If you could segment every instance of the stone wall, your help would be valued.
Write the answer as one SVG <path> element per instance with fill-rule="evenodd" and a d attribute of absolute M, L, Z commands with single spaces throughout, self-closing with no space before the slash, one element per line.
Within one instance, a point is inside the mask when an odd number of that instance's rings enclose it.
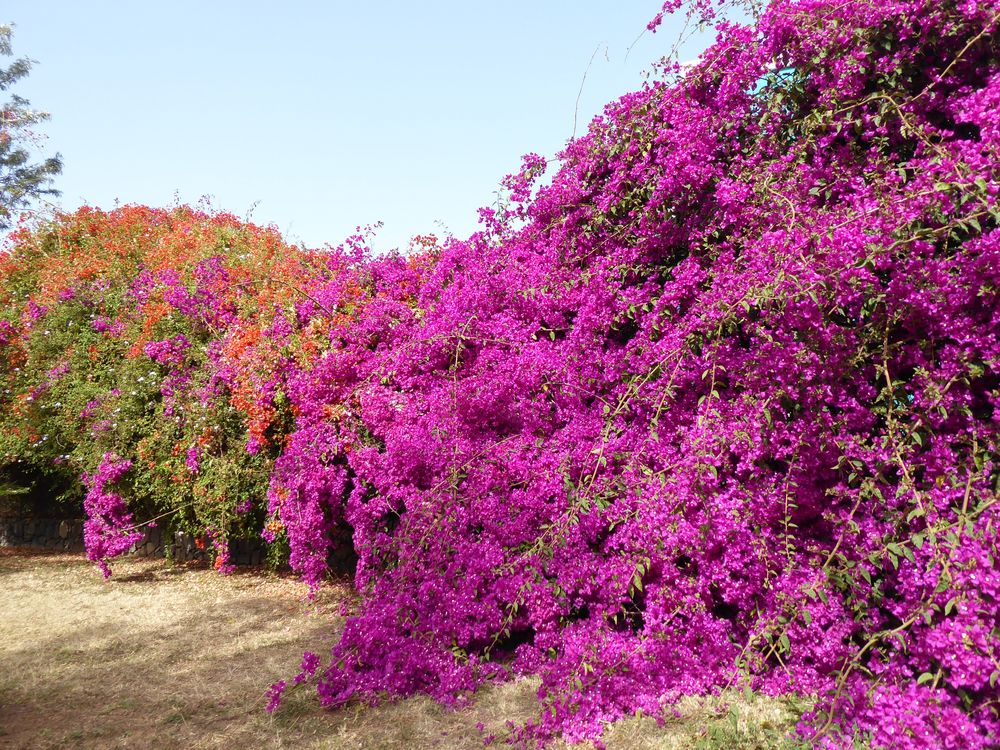
<path fill-rule="evenodd" d="M 229 543 L 230 563 L 239 566 L 250 566 L 263 564 L 266 560 L 266 545 L 262 539 L 231 539 Z M 193 535 L 178 531 L 174 536 L 172 556 L 176 562 L 211 559 L 211 549 L 202 550 L 198 548 Z M 161 534 L 159 552 L 147 553 L 146 549 L 151 547 L 152 542 L 147 540 L 141 548 L 140 554 L 164 554 Z"/>
<path fill-rule="evenodd" d="M 35 518 L 15 516 L 0 516 L 0 547 L 23 547 L 70 551 L 83 551 L 83 521 L 76 519 Z M 144 557 L 165 557 L 169 551 L 176 562 L 211 560 L 211 549 L 199 549 L 193 535 L 181 532 L 174 533 L 172 540 L 161 527 L 147 528 L 143 540 L 133 548 L 132 554 Z M 254 539 L 230 540 L 230 555 L 232 564 L 246 566 L 263 564 L 266 558 L 266 546 L 263 540 Z"/>
<path fill-rule="evenodd" d="M 70 551 L 80 551 L 84 550 L 83 539 L 83 520 L 77 520 L 38 518 L 30 518 L 10 516 L 0 518 L 0 547 L 13 547 L 17 546 Z"/>

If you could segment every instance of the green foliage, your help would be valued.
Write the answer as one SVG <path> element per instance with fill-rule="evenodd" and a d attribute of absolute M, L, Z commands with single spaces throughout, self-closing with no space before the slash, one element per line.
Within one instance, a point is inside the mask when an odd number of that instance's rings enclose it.
<path fill-rule="evenodd" d="M 59 155 L 36 162 L 32 160 L 31 148 L 39 141 L 34 127 L 50 117 L 47 113 L 31 110 L 29 100 L 13 94 L 0 110 L 0 230 L 10 229 L 16 211 L 26 208 L 42 197 L 58 195 L 58 191 L 50 187 L 53 177 L 61 173 L 63 164 Z M 7 92 L 10 87 L 28 74 L 34 61 L 19 57 L 6 68 L 0 68 L 0 91 Z M 13 28 L 9 25 L 0 25 L 0 55 L 12 56 L 11 37 Z"/>

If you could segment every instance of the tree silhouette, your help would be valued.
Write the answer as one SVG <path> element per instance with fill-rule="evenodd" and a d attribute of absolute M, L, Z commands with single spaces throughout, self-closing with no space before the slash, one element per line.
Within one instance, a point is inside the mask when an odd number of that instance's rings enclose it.
<path fill-rule="evenodd" d="M 32 148 L 39 146 L 40 138 L 34 127 L 49 118 L 48 113 L 32 110 L 28 100 L 12 93 L 0 110 L 0 230 L 10 229 L 16 210 L 27 209 L 39 197 L 59 195 L 59 191 L 51 187 L 52 178 L 62 172 L 62 161 L 58 154 L 36 163 L 32 159 Z M 17 58 L 8 66 L 0 69 L 0 91 L 6 92 L 16 83 L 30 72 L 33 61 L 27 58 Z M 0 26 L 0 55 L 12 56 L 11 39 L 13 28 L 8 24 Z"/>

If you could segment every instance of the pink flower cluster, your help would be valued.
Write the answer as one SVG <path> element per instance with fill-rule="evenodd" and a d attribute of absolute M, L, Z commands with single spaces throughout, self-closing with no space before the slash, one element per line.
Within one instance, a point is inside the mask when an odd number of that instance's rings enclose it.
<path fill-rule="evenodd" d="M 322 356 L 292 368 L 284 387 L 299 417 L 277 466 L 270 507 L 286 521 L 295 565 L 315 585 L 326 561 L 330 528 L 342 514 L 353 529 L 363 607 L 348 623 L 317 686 L 324 704 L 422 691 L 449 702 L 486 680 L 538 672 L 546 711 L 528 733 L 537 737 L 597 738 L 607 722 L 638 710 L 657 714 L 680 696 L 734 686 L 819 697 L 800 729 L 819 747 L 849 747 L 856 738 L 891 747 L 989 747 L 999 733 L 1000 567 L 997 558 L 1000 367 L 997 109 L 989 105 L 1000 68 L 994 40 L 999 19 L 987 4 L 798 2 L 774 2 L 755 27 L 723 26 L 719 42 L 677 84 L 655 83 L 610 105 L 585 137 L 570 143 L 549 186 L 532 189 L 541 167 L 534 156 L 509 182 L 511 204 L 484 214 L 483 232 L 446 246 L 423 277 L 398 259 L 370 260 L 359 270 L 371 297 Z"/>
<path fill-rule="evenodd" d="M 184 366 L 185 354 L 186 350 L 190 348 L 190 343 L 184 335 L 178 335 L 170 339 L 161 341 L 153 341 L 146 344 L 143 349 L 145 355 L 158 364 L 178 368 Z"/>
<path fill-rule="evenodd" d="M 84 537 L 88 559 L 97 563 L 106 578 L 112 575 L 106 559 L 122 554 L 142 539 L 142 532 L 132 528 L 134 519 L 121 495 L 114 489 L 131 467 L 132 461 L 121 460 L 109 453 L 103 459 L 94 473 L 84 473 L 83 480 L 88 490 L 83 504 L 87 517 L 84 526 Z"/>

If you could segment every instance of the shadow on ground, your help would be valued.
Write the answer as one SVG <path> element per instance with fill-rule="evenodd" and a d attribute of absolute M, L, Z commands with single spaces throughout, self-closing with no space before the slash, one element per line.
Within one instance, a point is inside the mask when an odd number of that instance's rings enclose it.
<path fill-rule="evenodd" d="M 0 604 L 0 748 L 42 750 L 61 748 L 312 748 L 384 750 L 470 750 L 482 748 L 489 733 L 504 734 L 506 721 L 525 722 L 537 713 L 536 684 L 530 681 L 482 689 L 471 708 L 452 712 L 422 697 L 372 707 L 354 706 L 333 712 L 320 709 L 311 688 L 290 691 L 277 714 L 265 713 L 265 691 L 272 682 L 295 675 L 303 650 L 325 654 L 341 629 L 340 606 L 354 603 L 354 595 L 346 579 L 326 586 L 315 601 L 307 601 L 304 586 L 289 577 L 270 576 L 259 571 L 224 577 L 209 570 L 139 559 L 120 562 L 108 582 L 82 556 L 63 554 L 13 555 L 6 551 L 0 558 L 5 593 Z M 751 733 L 740 731 L 727 706 L 718 701 L 693 706 L 688 713 L 699 718 L 659 727 L 650 719 L 621 721 L 608 732 L 609 749 L 774 747 L 757 739 L 777 740 L 789 717 L 788 707 L 773 701 L 745 707 L 755 712 Z M 733 723 L 733 733 L 713 740 L 714 724 L 726 727 Z"/>

